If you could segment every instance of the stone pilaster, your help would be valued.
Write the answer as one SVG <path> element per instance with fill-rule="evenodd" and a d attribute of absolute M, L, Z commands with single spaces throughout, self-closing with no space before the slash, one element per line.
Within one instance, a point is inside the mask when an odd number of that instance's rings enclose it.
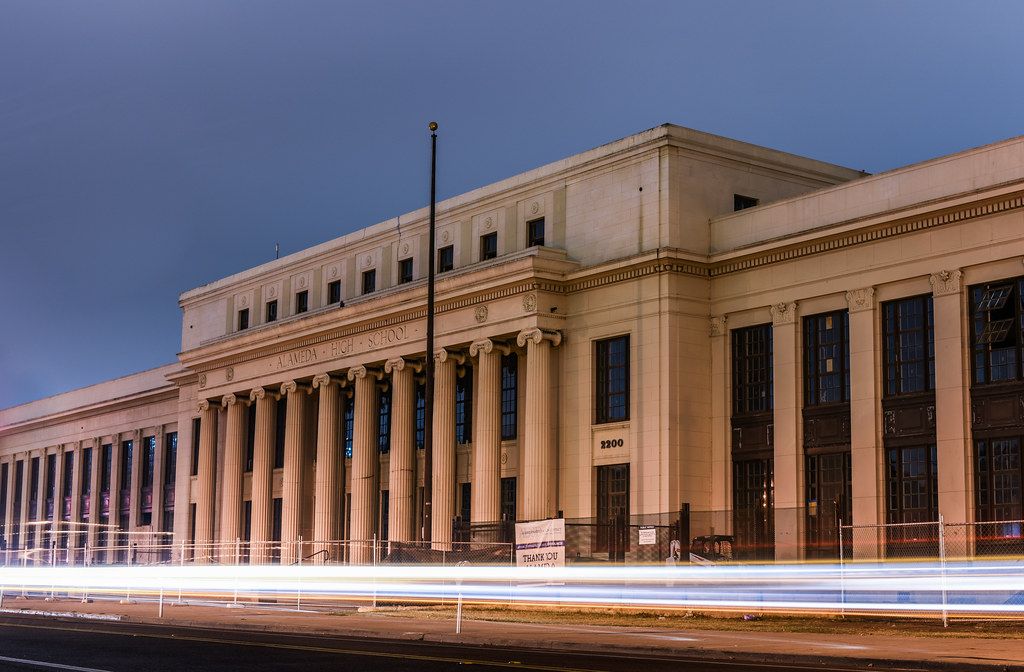
<path fill-rule="evenodd" d="M 851 447 L 852 519 L 842 524 L 873 525 L 881 522 L 880 513 L 881 496 L 880 448 L 882 440 L 879 421 L 880 403 L 877 379 L 880 370 L 876 304 L 873 287 L 848 291 L 846 295 L 849 311 Z M 878 558 L 879 538 L 877 530 L 860 526 L 854 532 L 852 541 L 854 557 L 858 559 Z"/>
<path fill-rule="evenodd" d="M 289 380 L 281 385 L 281 392 L 287 395 L 287 413 L 285 423 L 285 458 L 282 487 L 282 564 L 291 564 L 301 557 L 303 551 L 297 545 L 302 528 L 303 510 L 303 494 L 302 490 L 303 468 L 306 461 L 306 406 L 310 391 L 309 387 Z"/>
<path fill-rule="evenodd" d="M 22 498 L 20 510 L 19 533 L 19 548 L 27 548 L 28 529 L 27 524 L 32 518 L 29 509 L 29 501 L 31 477 L 31 462 L 32 456 L 30 452 L 24 452 L 22 456 L 23 467 L 22 472 L 22 487 L 21 492 Z"/>
<path fill-rule="evenodd" d="M 500 500 L 501 452 L 501 355 L 509 352 L 508 346 L 497 344 L 489 339 L 482 339 L 471 343 L 469 350 L 470 357 L 478 357 L 477 375 L 476 415 L 473 422 L 472 487 L 472 499 L 471 510 L 472 522 L 497 522 L 501 516 Z"/>
<path fill-rule="evenodd" d="M 970 348 L 964 341 L 964 294 L 962 288 L 962 273 L 959 269 L 941 271 L 930 276 L 933 296 L 935 365 L 935 404 L 938 498 L 939 512 L 947 522 L 970 522 L 972 506 L 971 480 L 969 475 L 973 473 L 969 441 L 970 435 L 968 408 L 969 378 L 965 369 L 965 354 Z"/>
<path fill-rule="evenodd" d="M 800 448 L 801 407 L 800 400 L 800 387 L 801 373 L 798 354 L 800 339 L 796 303 L 779 303 L 770 307 L 773 325 L 774 477 L 775 557 L 779 560 L 799 559 L 802 547 L 802 452 Z"/>
<path fill-rule="evenodd" d="M 277 395 L 260 386 L 251 391 L 250 396 L 251 401 L 256 404 L 253 465 L 251 488 L 251 539 L 250 562 L 257 564 L 266 563 L 270 557 L 270 546 L 272 534 L 272 481 L 274 458 L 274 444 L 276 435 Z"/>
<path fill-rule="evenodd" d="M 134 532 L 139 528 L 141 505 L 141 468 L 143 460 L 143 432 L 135 429 L 132 433 L 133 458 L 131 465 L 129 483 L 129 512 L 127 530 Z"/>
<path fill-rule="evenodd" d="M 561 333 L 532 328 L 520 332 L 517 337 L 519 347 L 527 346 L 526 412 L 522 450 L 521 470 L 523 487 L 523 520 L 545 519 L 555 516 L 557 511 L 557 453 L 554 386 L 555 380 L 552 349 L 561 343 Z"/>
<path fill-rule="evenodd" d="M 431 533 L 432 547 L 437 550 L 447 550 L 451 549 L 452 523 L 455 511 L 456 450 L 455 431 L 455 395 L 456 365 L 464 362 L 464 356 L 442 349 L 435 352 L 435 388 L 433 412 L 433 453 Z"/>
<path fill-rule="evenodd" d="M 372 561 L 372 540 L 376 531 L 375 521 L 377 508 L 379 459 L 376 451 L 377 397 L 375 386 L 378 376 L 361 365 L 348 370 L 347 378 L 355 383 L 355 397 L 351 491 L 351 542 L 350 562 L 354 564 L 364 564 Z"/>
<path fill-rule="evenodd" d="M 328 560 L 325 556 L 333 550 L 324 542 L 338 540 L 341 536 L 340 504 L 343 497 L 344 483 L 344 460 L 341 453 L 342 442 L 340 381 L 327 374 L 319 374 L 312 381 L 313 388 L 319 388 L 318 422 L 314 495 L 313 537 L 318 542 L 314 549 L 318 563 Z"/>
<path fill-rule="evenodd" d="M 91 551 L 97 547 L 99 537 L 101 518 L 100 512 L 101 506 L 100 494 L 102 462 L 102 437 L 96 437 L 93 441 L 91 461 L 89 504 L 89 519 L 90 525 L 86 536 L 88 549 L 85 555 L 87 563 L 91 561 Z"/>
<path fill-rule="evenodd" d="M 711 340 L 711 451 L 711 511 L 726 511 L 732 509 L 732 479 L 730 429 L 731 410 L 728 396 L 729 384 L 729 345 L 727 316 L 711 316 L 709 323 L 709 333 Z"/>
<path fill-rule="evenodd" d="M 5 548 L 10 550 L 12 547 L 12 539 L 13 527 L 16 523 L 13 516 L 14 512 L 15 470 L 16 461 L 12 455 L 12 458 L 2 462 L 7 465 L 8 471 L 6 483 L 5 500 L 4 535 L 3 539 Z"/>
<path fill-rule="evenodd" d="M 199 403 L 199 412 L 201 413 L 199 459 L 196 503 L 195 540 L 197 545 L 208 545 L 197 550 L 197 560 L 202 561 L 213 555 L 214 529 L 216 464 L 217 420 L 218 415 L 217 408 L 206 399 Z"/>
<path fill-rule="evenodd" d="M 220 514 L 221 518 L 220 531 L 221 549 L 222 553 L 231 553 L 233 558 L 233 550 L 237 540 L 242 537 L 242 502 L 244 459 L 247 425 L 247 403 L 243 400 L 239 400 L 233 393 L 223 396 L 222 406 L 227 409 L 223 481 L 221 489 Z"/>
<path fill-rule="evenodd" d="M 391 445 L 389 463 L 389 517 L 388 522 L 389 540 L 399 542 L 414 541 L 415 525 L 414 477 L 416 462 L 415 433 L 415 401 L 414 372 L 419 366 L 402 358 L 387 360 L 384 371 L 391 375 L 392 389 L 391 426 Z"/>

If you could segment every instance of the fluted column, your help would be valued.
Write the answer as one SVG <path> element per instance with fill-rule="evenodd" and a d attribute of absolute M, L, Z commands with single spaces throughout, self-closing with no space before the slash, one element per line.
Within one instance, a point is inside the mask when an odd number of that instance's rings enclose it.
<path fill-rule="evenodd" d="M 368 542 L 373 538 L 376 529 L 375 520 L 378 491 L 378 480 L 379 460 L 376 449 L 377 398 L 375 384 L 378 377 L 363 366 L 355 366 L 348 371 L 348 379 L 355 382 L 355 398 L 351 494 L 351 540 L 355 542 L 350 553 L 350 562 L 356 564 L 372 562 L 372 548 Z"/>
<path fill-rule="evenodd" d="M 414 370 L 418 370 L 418 365 L 408 362 L 402 358 L 387 360 L 384 371 L 392 376 L 391 443 L 389 463 L 389 517 L 388 521 L 389 541 L 406 542 L 414 540 L 415 527 L 414 478 L 416 462 L 415 433 L 415 405 Z"/>
<path fill-rule="evenodd" d="M 306 445 L 306 405 L 310 390 L 308 386 L 289 381 L 281 385 L 281 392 L 287 395 L 287 413 L 285 423 L 285 457 L 282 487 L 282 564 L 292 564 L 302 555 L 302 550 L 296 546 L 301 532 L 303 508 L 302 485 Z"/>
<path fill-rule="evenodd" d="M 501 354 L 508 354 L 509 348 L 486 339 L 473 342 L 470 346 L 469 353 L 471 357 L 478 357 L 477 376 L 476 414 L 473 422 L 472 487 L 472 499 L 471 510 L 472 522 L 494 522 L 499 520 L 501 515 L 500 501 L 501 409 L 501 380 L 500 376 Z"/>
<path fill-rule="evenodd" d="M 27 549 L 28 531 L 27 523 L 32 519 L 29 511 L 30 505 L 29 499 L 31 483 L 31 466 L 32 454 L 29 452 L 24 452 L 21 459 L 23 464 L 21 480 L 22 485 L 21 494 L 19 529 L 19 549 Z"/>
<path fill-rule="evenodd" d="M 313 538 L 318 542 L 314 548 L 318 563 L 326 560 L 326 552 L 332 551 L 325 542 L 340 539 L 340 503 L 344 486 L 344 461 L 341 457 L 342 434 L 341 421 L 341 398 L 339 381 L 326 374 L 320 374 L 313 379 L 312 386 L 319 389 L 318 423 L 314 495 L 314 527 Z"/>
<path fill-rule="evenodd" d="M 217 426 L 217 407 L 204 400 L 198 405 L 201 414 L 200 429 L 200 443 L 196 505 L 195 540 L 197 545 L 212 544 L 214 540 L 215 486 Z M 197 557 L 203 559 L 208 557 L 213 553 L 211 547 L 197 549 Z"/>
<path fill-rule="evenodd" d="M 456 449 L 455 432 L 455 395 L 456 365 L 464 363 L 464 356 L 441 348 L 435 354 L 435 389 L 433 411 L 432 503 L 431 526 L 432 547 L 437 550 L 447 550 L 451 548 L 452 524 L 455 510 Z"/>
<path fill-rule="evenodd" d="M 78 441 L 75 446 L 72 465 L 71 488 L 69 495 L 71 499 L 71 520 L 73 524 L 69 528 L 68 545 L 69 549 L 81 548 L 85 540 L 84 532 L 86 528 L 81 525 L 82 519 L 81 503 L 82 485 L 82 466 L 84 454 L 83 441 Z M 72 563 L 77 562 L 77 555 L 73 549 L 68 556 Z"/>
<path fill-rule="evenodd" d="M 243 473 L 243 466 L 247 426 L 247 403 L 228 393 L 222 400 L 222 406 L 227 409 L 224 466 L 220 509 L 221 519 L 220 534 L 222 555 L 226 553 L 233 559 L 234 545 L 241 536 Z"/>
<path fill-rule="evenodd" d="M 90 525 L 85 536 L 88 549 L 85 555 L 85 563 L 92 563 L 92 551 L 98 546 L 101 518 L 101 492 L 102 450 L 102 437 L 96 437 L 93 441 L 91 456 L 91 464 L 89 478 L 90 482 L 89 491 L 89 519 Z"/>
<path fill-rule="evenodd" d="M 13 457 L 4 462 L 8 470 L 6 481 L 5 500 L 4 537 L 3 539 L 5 548 L 10 549 L 12 548 L 11 544 L 13 529 L 15 523 L 13 515 L 14 511 L 15 469 L 15 461 Z"/>
<path fill-rule="evenodd" d="M 522 477 L 524 488 L 523 505 L 525 521 L 555 517 L 557 510 L 557 454 L 554 400 L 554 384 L 555 380 L 551 348 L 561 344 L 561 333 L 532 328 L 519 333 L 517 343 L 520 347 L 527 346 L 526 416 L 524 425 L 525 433 L 522 450 Z"/>
<path fill-rule="evenodd" d="M 251 391 L 250 398 L 256 405 L 253 465 L 251 488 L 251 504 L 250 563 L 259 564 L 267 562 L 270 556 L 269 550 L 272 534 L 272 480 L 277 408 L 276 401 L 277 395 L 260 386 Z"/>

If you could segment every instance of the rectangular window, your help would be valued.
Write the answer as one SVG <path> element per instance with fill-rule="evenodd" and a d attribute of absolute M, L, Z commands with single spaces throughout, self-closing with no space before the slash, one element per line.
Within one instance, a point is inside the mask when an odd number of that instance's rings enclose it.
<path fill-rule="evenodd" d="M 73 484 L 74 452 L 69 451 L 64 454 L 64 462 L 62 476 L 62 483 L 60 497 L 66 498 L 71 496 Z"/>
<path fill-rule="evenodd" d="M 9 463 L 4 463 L 0 465 L 0 540 L 3 540 L 6 530 L 7 498 L 9 483 Z"/>
<path fill-rule="evenodd" d="M 502 520 L 515 522 L 516 518 L 517 480 L 515 477 L 501 478 L 501 496 L 500 503 Z"/>
<path fill-rule="evenodd" d="M 362 275 L 362 294 L 368 294 L 374 292 L 376 288 L 376 269 L 369 269 L 371 270 L 364 271 Z"/>
<path fill-rule="evenodd" d="M 732 331 L 733 397 L 733 416 L 773 411 L 773 337 L 771 324 L 765 324 Z"/>
<path fill-rule="evenodd" d="M 518 397 L 517 393 L 518 361 L 516 353 L 502 356 L 501 363 L 501 440 L 514 440 L 517 435 L 517 407 Z"/>
<path fill-rule="evenodd" d="M 379 520 L 380 540 L 387 541 L 389 531 L 388 527 L 389 513 L 389 490 L 380 490 L 380 503 L 379 510 L 380 516 Z"/>
<path fill-rule="evenodd" d="M 46 496 L 48 500 L 53 500 L 56 494 L 56 454 L 48 454 L 46 457 Z"/>
<path fill-rule="evenodd" d="M 627 526 L 629 525 L 629 464 L 618 464 L 597 467 L 597 530 L 595 552 L 610 552 L 612 544 L 614 524 L 618 521 Z M 628 550 L 629 535 L 625 534 L 624 546 L 621 550 Z"/>
<path fill-rule="evenodd" d="M 471 443 L 472 439 L 472 407 L 473 371 L 472 367 L 467 365 L 462 376 L 457 376 L 455 390 L 455 423 L 456 443 L 461 444 Z"/>
<path fill-rule="evenodd" d="M 281 542 L 282 528 L 283 498 L 273 498 L 272 503 L 272 541 Z"/>
<path fill-rule="evenodd" d="M 773 458 L 761 459 L 733 460 L 733 532 L 735 541 L 734 552 L 738 558 L 754 560 L 769 559 L 774 558 L 774 497 Z"/>
<path fill-rule="evenodd" d="M 328 298 L 327 305 L 333 305 L 341 302 L 341 280 L 336 280 L 328 284 Z"/>
<path fill-rule="evenodd" d="M 935 389 L 933 304 L 931 295 L 924 295 L 882 303 L 883 353 L 883 368 L 885 375 L 884 396 L 895 396 L 923 392 Z"/>
<path fill-rule="evenodd" d="M 174 487 L 176 478 L 177 445 L 177 432 L 170 432 L 165 437 L 164 465 L 163 472 L 163 483 L 165 487 Z M 170 503 L 173 507 L 173 498 Z M 165 499 L 165 506 L 168 504 Z"/>
<path fill-rule="evenodd" d="M 108 495 L 110 491 L 112 471 L 112 444 L 103 444 L 101 448 L 100 481 L 100 493 Z"/>
<path fill-rule="evenodd" d="M 972 325 L 972 363 L 974 384 L 982 384 L 1019 380 L 1024 379 L 1022 372 L 1022 354 L 1024 319 L 1022 304 L 1024 300 L 1024 278 L 970 287 Z"/>
<path fill-rule="evenodd" d="M 83 448 L 82 455 L 82 462 L 80 474 L 80 490 L 82 497 L 91 495 L 91 476 L 93 456 L 93 447 Z"/>
<path fill-rule="evenodd" d="M 629 346 L 630 342 L 629 335 L 596 341 L 594 349 L 595 357 L 595 423 L 603 423 L 629 420 L 630 358 Z"/>
<path fill-rule="evenodd" d="M 413 278 L 413 258 L 408 258 L 399 261 L 399 284 L 402 284 L 412 282 Z"/>
<path fill-rule="evenodd" d="M 256 421 L 256 403 L 250 403 L 247 409 L 247 423 L 246 442 L 245 465 L 245 472 L 252 472 L 253 468 Z"/>
<path fill-rule="evenodd" d="M 837 403 L 848 402 L 850 398 L 849 387 L 849 331 L 848 312 L 844 310 L 805 317 L 803 321 L 805 345 L 804 350 L 804 406 L 815 406 Z"/>
<path fill-rule="evenodd" d="M 355 402 L 354 390 L 351 390 L 344 405 L 343 418 L 343 434 L 344 452 L 345 458 L 352 458 L 353 453 L 354 411 L 354 400 Z"/>
<path fill-rule="evenodd" d="M 13 527 L 12 532 L 12 549 L 19 549 L 21 529 L 22 500 L 24 485 L 23 481 L 24 475 L 24 460 L 17 460 L 15 468 L 14 497 L 12 508 Z"/>
<path fill-rule="evenodd" d="M 252 500 L 244 500 L 243 507 L 243 541 L 250 542 L 252 533 Z M 248 549 L 242 552 L 244 553 L 248 553 Z"/>
<path fill-rule="evenodd" d="M 390 452 L 390 421 L 392 390 L 391 385 L 384 389 L 379 389 L 378 394 L 378 450 L 379 454 L 386 454 Z"/>
<path fill-rule="evenodd" d="M 132 495 L 131 488 L 132 484 L 131 479 L 134 445 L 132 440 L 122 441 L 121 447 L 120 464 L 119 472 L 120 474 L 120 496 L 118 499 L 120 518 L 120 524 L 123 530 L 128 524 L 127 516 L 129 515 Z"/>
<path fill-rule="evenodd" d="M 483 261 L 496 258 L 497 256 L 497 232 L 493 232 L 480 237 L 480 260 Z"/>
<path fill-rule="evenodd" d="M 976 553 L 988 555 L 1011 555 L 1024 539 L 1024 525 L 1020 522 L 1024 516 L 1024 463 L 1022 459 L 1020 436 L 976 440 L 975 442 L 976 518 L 978 525 L 975 533 Z"/>
<path fill-rule="evenodd" d="M 285 432 L 288 408 L 286 396 L 282 394 L 276 402 L 276 416 L 274 466 L 275 469 L 284 467 L 285 457 Z"/>
<path fill-rule="evenodd" d="M 194 418 L 192 426 L 191 464 L 191 468 L 190 472 L 192 476 L 197 476 L 199 463 L 200 439 L 200 434 L 201 418 Z"/>
<path fill-rule="evenodd" d="M 308 289 L 295 293 L 295 314 L 300 314 L 308 311 Z"/>
<path fill-rule="evenodd" d="M 249 325 L 249 309 L 245 308 L 238 312 L 238 331 L 248 329 Z"/>
<path fill-rule="evenodd" d="M 938 520 L 937 459 L 935 445 L 887 448 L 887 523 L 904 523 L 933 522 Z"/>
<path fill-rule="evenodd" d="M 276 321 L 278 317 L 278 300 L 273 300 L 266 303 L 266 317 L 265 321 L 268 323 Z"/>
<path fill-rule="evenodd" d="M 454 267 L 454 249 L 452 245 L 448 245 L 439 249 L 437 252 L 437 272 L 442 273 L 452 271 Z"/>
<path fill-rule="evenodd" d="M 545 242 L 545 222 L 544 218 L 540 218 L 527 222 L 527 247 L 539 246 L 543 246 Z"/>
<path fill-rule="evenodd" d="M 749 208 L 756 207 L 759 203 L 759 199 L 752 197 L 734 194 L 734 211 L 738 211 Z"/>
<path fill-rule="evenodd" d="M 143 438 L 143 448 L 141 457 L 142 461 L 141 470 L 141 487 L 146 488 L 152 488 L 155 469 L 156 445 L 156 436 L 151 436 Z"/>
<path fill-rule="evenodd" d="M 426 398 L 425 383 L 417 382 L 415 386 L 415 440 L 417 449 L 424 449 L 425 443 L 425 416 Z"/>
<path fill-rule="evenodd" d="M 471 506 L 472 488 L 471 483 L 460 483 L 460 515 L 462 520 L 467 523 L 471 521 Z"/>

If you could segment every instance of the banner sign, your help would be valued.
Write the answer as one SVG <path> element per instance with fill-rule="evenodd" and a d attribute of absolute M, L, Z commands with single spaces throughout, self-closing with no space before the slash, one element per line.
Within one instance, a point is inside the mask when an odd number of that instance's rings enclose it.
<path fill-rule="evenodd" d="M 561 567 L 565 565 L 565 520 L 560 518 L 515 524 L 517 567 Z"/>

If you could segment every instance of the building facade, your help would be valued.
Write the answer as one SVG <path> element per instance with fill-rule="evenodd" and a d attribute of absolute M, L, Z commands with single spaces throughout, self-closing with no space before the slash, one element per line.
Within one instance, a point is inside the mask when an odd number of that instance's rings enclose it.
<path fill-rule="evenodd" d="M 839 551 L 839 526 L 853 524 L 844 542 L 859 558 L 885 554 L 889 523 L 1018 521 L 1023 517 L 1021 443 L 1024 430 L 1024 143 L 1021 137 L 872 176 L 841 167 L 667 124 L 439 203 L 436 250 L 427 249 L 427 210 L 416 211 L 181 294 L 182 346 L 176 364 L 0 411 L 0 520 L 7 549 L 111 547 L 113 538 L 173 539 L 177 543 L 245 545 L 259 561 L 261 543 L 382 539 L 450 544 L 455 518 L 475 524 L 555 517 L 656 522 L 689 504 L 693 533 L 730 533 L 747 557 L 829 558 Z M 422 530 L 424 398 L 422 372 L 427 355 L 436 361 L 431 531 Z M 424 352 L 427 254 L 437 255 L 437 351 Z M 597 533 L 587 550 L 607 553 L 607 540 Z M 283 548 L 282 563 L 313 549 Z M 365 549 L 353 548 L 349 561 L 368 562 Z"/>

